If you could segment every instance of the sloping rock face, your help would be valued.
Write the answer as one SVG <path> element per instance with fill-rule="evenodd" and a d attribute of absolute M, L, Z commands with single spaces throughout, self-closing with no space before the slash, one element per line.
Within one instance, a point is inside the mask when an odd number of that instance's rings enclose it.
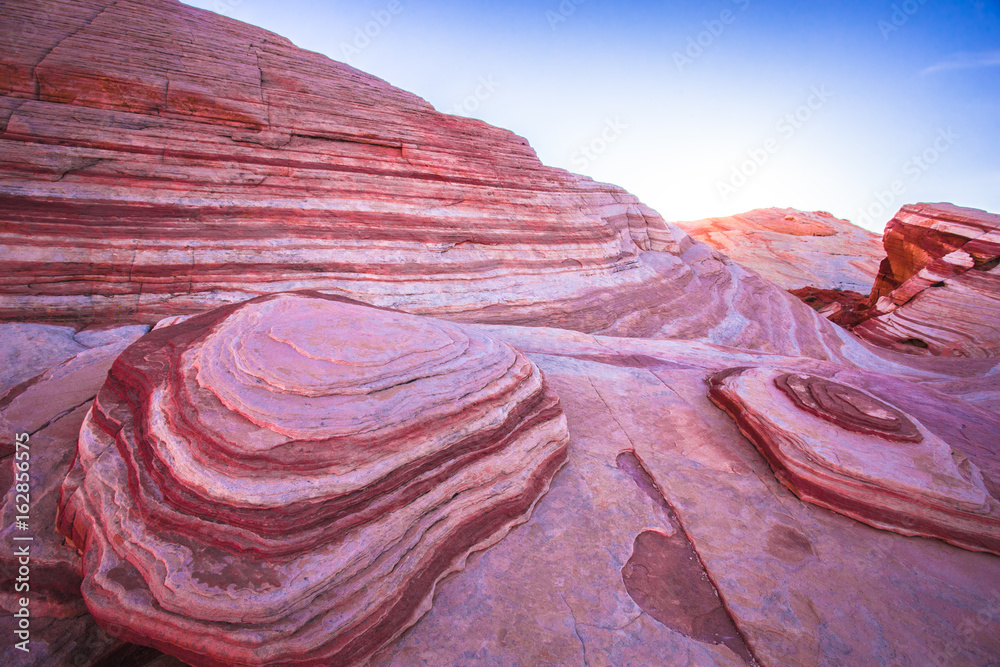
<path fill-rule="evenodd" d="M 15 28 L 0 34 L 0 258 L 7 270 L 0 279 L 0 318 L 72 323 L 158 320 L 278 291 L 317 289 L 383 306 L 458 320 L 537 324 L 618 335 L 670 337 L 713 334 L 719 342 L 793 353 L 803 347 L 840 345 L 829 330 L 807 342 L 769 331 L 776 313 L 761 311 L 759 295 L 735 268 L 712 254 L 620 188 L 543 166 L 524 139 L 481 122 L 440 114 L 424 101 L 357 70 L 296 47 L 280 36 L 168 0 L 84 0 L 80 2 L 12 0 L 0 7 L 0 21 Z M 798 312 L 798 305 L 775 297 L 771 307 Z"/>
<path fill-rule="evenodd" d="M 884 243 L 886 254 L 870 298 L 861 311 L 870 317 L 852 330 L 859 336 L 875 344 L 902 352 L 961 357 L 1000 357 L 1000 239 L 1000 215 L 947 204 L 917 204 L 903 207 L 886 228 Z"/>
<path fill-rule="evenodd" d="M 905 534 L 936 537 L 966 548 L 1000 554 L 1000 500 L 991 496 L 978 467 L 906 414 L 858 389 L 814 376 L 763 369 L 731 369 L 711 377 L 711 399 L 730 414 L 770 464 L 780 481 L 803 499 L 870 524 Z"/>
<path fill-rule="evenodd" d="M 468 554 L 496 542 L 527 516 L 567 457 L 568 433 L 559 401 L 534 364 L 507 344 L 444 322 L 390 312 L 313 293 L 267 296 L 219 309 L 151 332 L 119 356 L 83 425 L 76 459 L 62 489 L 59 528 L 84 553 L 83 597 L 98 623 L 119 627 L 119 637 L 149 645 L 196 665 L 344 665 L 361 663 L 426 613 L 437 581 L 463 566 Z"/>
<path fill-rule="evenodd" d="M 832 290 L 836 289 L 868 294 L 878 273 L 880 260 L 884 255 L 878 235 L 824 212 L 805 212 L 794 209 L 769 208 L 750 211 L 739 215 L 676 223 L 694 238 L 704 242 L 770 281 L 788 290 L 810 287 Z"/>

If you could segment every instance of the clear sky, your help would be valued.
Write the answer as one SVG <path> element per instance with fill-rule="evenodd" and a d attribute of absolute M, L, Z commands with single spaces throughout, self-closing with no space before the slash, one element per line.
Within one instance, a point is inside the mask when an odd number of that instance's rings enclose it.
<path fill-rule="evenodd" d="M 672 221 L 730 214 L 767 205 L 826 211 L 878 231 L 903 203 L 941 200 L 1000 213 L 1000 1 L 915 0 L 853 1 L 716 0 L 707 2 L 615 2 L 599 0 L 188 0 L 188 4 L 209 9 L 281 34 L 298 45 L 348 63 L 425 98 L 439 110 L 479 118 L 527 137 L 543 162 L 625 187 Z"/>

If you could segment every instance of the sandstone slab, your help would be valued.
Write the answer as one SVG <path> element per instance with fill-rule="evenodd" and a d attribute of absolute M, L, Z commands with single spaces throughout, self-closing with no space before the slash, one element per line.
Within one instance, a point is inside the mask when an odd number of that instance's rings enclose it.
<path fill-rule="evenodd" d="M 982 471 L 965 456 L 898 409 L 856 388 L 807 374 L 785 373 L 774 369 L 741 369 L 727 370 L 711 377 L 711 399 L 725 409 L 768 461 L 780 481 L 805 500 L 881 528 L 906 534 L 936 537 L 965 548 L 1000 554 L 1000 502 L 985 485 Z"/>

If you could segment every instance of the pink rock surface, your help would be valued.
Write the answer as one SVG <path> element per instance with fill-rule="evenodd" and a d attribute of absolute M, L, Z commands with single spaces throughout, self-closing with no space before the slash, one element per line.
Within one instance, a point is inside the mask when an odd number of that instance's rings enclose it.
<path fill-rule="evenodd" d="M 886 228 L 884 243 L 887 256 L 883 263 L 866 311 L 872 317 L 852 329 L 861 338 L 887 348 L 917 354 L 964 357 L 1000 357 L 1000 215 L 946 204 L 917 204 L 902 207 Z"/>
<path fill-rule="evenodd" d="M 715 342 L 794 354 L 835 356 L 844 343 L 833 327 L 774 328 L 773 320 L 812 320 L 805 307 L 699 244 L 622 189 L 542 165 L 523 138 L 478 121 L 437 113 L 429 104 L 370 75 L 296 47 L 278 35 L 169 0 L 13 0 L 0 6 L 0 23 L 21 28 L 0 32 L 0 258 L 8 270 L 0 279 L 0 318 L 84 324 L 117 320 L 149 323 L 272 292 L 311 288 L 387 307 L 463 321 L 539 324 L 612 335 L 679 338 L 708 337 Z"/>
<path fill-rule="evenodd" d="M 529 521 L 441 586 L 432 610 L 395 644 L 378 655 L 375 665 L 451 664 L 744 665 L 745 659 L 716 633 L 704 631 L 716 616 L 699 570 L 675 561 L 674 535 L 689 541 L 720 604 L 759 665 L 991 665 L 1000 653 L 1000 557 L 962 549 L 936 539 L 908 537 L 873 527 L 799 499 L 778 481 L 764 459 L 725 412 L 710 404 L 704 377 L 739 363 L 811 374 L 859 387 L 882 401 L 894 401 L 901 410 L 946 442 L 962 442 L 962 451 L 986 474 L 998 479 L 997 416 L 932 389 L 938 372 L 904 371 L 887 361 L 879 372 L 813 360 L 761 355 L 689 341 L 655 341 L 591 336 L 550 329 L 491 326 L 478 328 L 521 349 L 541 367 L 562 401 L 571 435 L 570 459 Z M 643 485 L 618 460 L 631 451 L 653 482 Z M 644 591 L 633 586 L 640 565 L 651 573 Z"/>
<path fill-rule="evenodd" d="M 834 400 L 838 423 L 800 407 L 783 414 L 791 434 L 831 429 L 850 456 L 899 455 L 903 465 L 864 461 L 880 475 L 849 491 L 883 509 L 891 486 L 894 510 L 921 511 L 921 531 L 973 547 L 983 521 L 962 509 L 977 491 L 1000 497 L 1000 361 L 989 356 L 990 286 L 976 283 L 921 314 L 911 308 L 940 287 L 993 271 L 981 213 L 944 206 L 908 207 L 875 290 L 926 330 L 960 321 L 965 358 L 904 355 L 857 340 L 778 287 L 662 219 L 623 190 L 542 166 L 522 138 L 476 121 L 441 115 L 415 96 L 258 29 L 167 0 L 13 1 L 1 7 L 0 81 L 0 258 L 10 269 L 0 280 L 0 317 L 74 324 L 0 323 L 1 446 L 17 430 L 32 430 L 39 457 L 39 554 L 32 656 L 0 651 L 3 665 L 170 664 L 152 645 L 199 664 L 350 663 L 370 658 L 374 665 L 992 665 L 1000 654 L 1000 558 L 926 537 L 905 537 L 897 524 L 805 503 L 780 483 L 764 457 L 707 395 L 704 377 L 735 367 L 817 378 L 894 407 L 872 421 Z M 775 209 L 712 222 L 710 236 L 755 247 L 783 281 L 797 264 L 810 277 L 862 281 L 871 240 L 826 215 Z M 110 357 L 94 350 L 129 342 L 135 330 L 102 328 L 116 320 L 159 325 L 120 358 L 95 402 Z M 82 563 L 54 529 L 56 489 L 75 445 L 80 453 L 64 484 L 60 527 L 86 555 Z M 365 307 L 315 294 L 281 292 L 312 288 L 451 322 Z M 944 479 L 901 480 L 914 451 L 927 454 L 910 471 L 945 470 Z M 979 522 L 956 538 L 930 529 L 961 522 Z M 89 615 L 81 610 L 71 588 L 82 580 Z M 770 384 L 760 400 L 792 400 Z M 0 481 L 8 490 L 13 468 L 2 466 Z M 0 633 L 11 637 L 11 617 L 4 613 Z"/>
<path fill-rule="evenodd" d="M 694 238 L 704 242 L 770 281 L 788 290 L 810 287 L 846 290 L 868 295 L 879 269 L 879 263 L 884 254 L 878 235 L 824 212 L 805 212 L 794 209 L 769 208 L 750 211 L 739 215 L 676 223 Z"/>
<path fill-rule="evenodd" d="M 769 463 L 780 481 L 803 499 L 878 527 L 906 534 L 936 537 L 965 548 L 1000 554 L 1000 498 L 992 496 L 983 479 L 983 472 L 959 451 L 896 408 L 858 389 L 814 376 L 769 369 L 731 369 L 711 377 L 711 400 L 728 412 Z M 995 480 L 990 480 L 992 488 L 998 488 Z"/>
<path fill-rule="evenodd" d="M 566 457 L 568 434 L 558 400 L 533 363 L 507 345 L 448 323 L 382 310 L 321 295 L 300 293 L 265 297 L 221 308 L 152 332 L 119 356 L 82 428 L 77 457 L 63 487 L 59 528 L 84 554 L 83 594 L 89 610 L 102 625 L 117 624 L 120 637 L 149 645 L 196 665 L 357 664 L 401 633 L 427 611 L 437 580 L 463 566 L 469 552 L 486 548 L 524 520 Z"/>

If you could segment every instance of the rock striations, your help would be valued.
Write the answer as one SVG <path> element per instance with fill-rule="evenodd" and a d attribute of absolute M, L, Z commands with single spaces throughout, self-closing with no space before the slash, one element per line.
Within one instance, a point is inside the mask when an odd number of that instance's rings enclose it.
<path fill-rule="evenodd" d="M 92 615 L 106 627 L 117 627 L 122 638 L 147 644 L 197 665 L 345 665 L 359 663 L 414 623 L 428 608 L 437 581 L 463 565 L 468 554 L 492 544 L 525 519 L 567 456 L 568 433 L 559 401 L 533 363 L 508 345 L 448 323 L 387 311 L 314 293 L 264 296 L 236 306 L 226 306 L 147 334 L 118 358 L 82 427 L 77 458 L 62 490 L 59 528 L 84 554 L 83 594 Z"/>
<path fill-rule="evenodd" d="M 731 216 L 676 223 L 694 238 L 704 242 L 770 281 L 788 290 L 810 287 L 832 290 L 836 289 L 868 294 L 876 276 L 883 253 L 878 235 L 824 212 L 805 212 L 794 209 L 768 208 Z"/>
<path fill-rule="evenodd" d="M 1000 554 L 1000 499 L 992 497 L 985 485 L 982 472 L 973 462 L 896 408 L 860 390 L 820 377 L 777 370 L 737 368 L 713 375 L 710 380 L 712 401 L 728 412 L 769 463 L 780 481 L 802 498 L 877 527 L 906 534 L 936 537 L 966 548 Z"/>
<path fill-rule="evenodd" d="M 974 357 L 1000 357 L 1000 215 L 946 204 L 918 204 L 903 207 L 887 226 L 884 238 L 886 254 L 866 309 L 862 311 L 870 318 L 852 329 L 856 334 L 872 343 L 900 351 L 941 356 Z"/>
<path fill-rule="evenodd" d="M 835 355 L 842 342 L 834 327 L 816 329 L 806 308 L 770 286 L 746 278 L 744 272 L 664 220 L 624 190 L 542 165 L 523 138 L 475 120 L 440 114 L 421 99 L 350 67 L 296 47 L 275 34 L 169 0 L 82 0 L 78 2 L 13 0 L 0 6 L 0 24 L 29 27 L 0 32 L 0 259 L 7 270 L 0 278 L 0 317 L 76 324 L 114 320 L 151 324 L 166 316 L 192 313 L 268 293 L 312 288 L 386 307 L 455 320 L 553 326 L 612 335 L 685 338 L 707 336 L 715 342 L 781 352 Z M 811 322 L 794 330 L 771 327 L 776 318 Z"/>
<path fill-rule="evenodd" d="M 889 228 L 880 273 L 872 237 L 825 214 L 774 209 L 703 222 L 692 232 L 748 263 L 750 270 L 662 219 L 621 189 L 543 166 L 522 138 L 473 120 L 443 115 L 409 93 L 259 29 L 169 0 L 11 0 L 0 4 L 0 256 L 0 368 L 0 635 L 16 636 L 22 599 L 10 586 L 21 574 L 14 439 L 30 435 L 30 655 L 8 643 L 0 648 L 3 665 L 355 665 L 549 664 L 848 665 L 994 664 L 1000 652 L 1000 558 L 998 554 L 1000 359 L 997 349 L 997 216 L 945 205 L 906 206 Z M 819 315 L 810 306 L 853 327 L 876 348 Z"/>

